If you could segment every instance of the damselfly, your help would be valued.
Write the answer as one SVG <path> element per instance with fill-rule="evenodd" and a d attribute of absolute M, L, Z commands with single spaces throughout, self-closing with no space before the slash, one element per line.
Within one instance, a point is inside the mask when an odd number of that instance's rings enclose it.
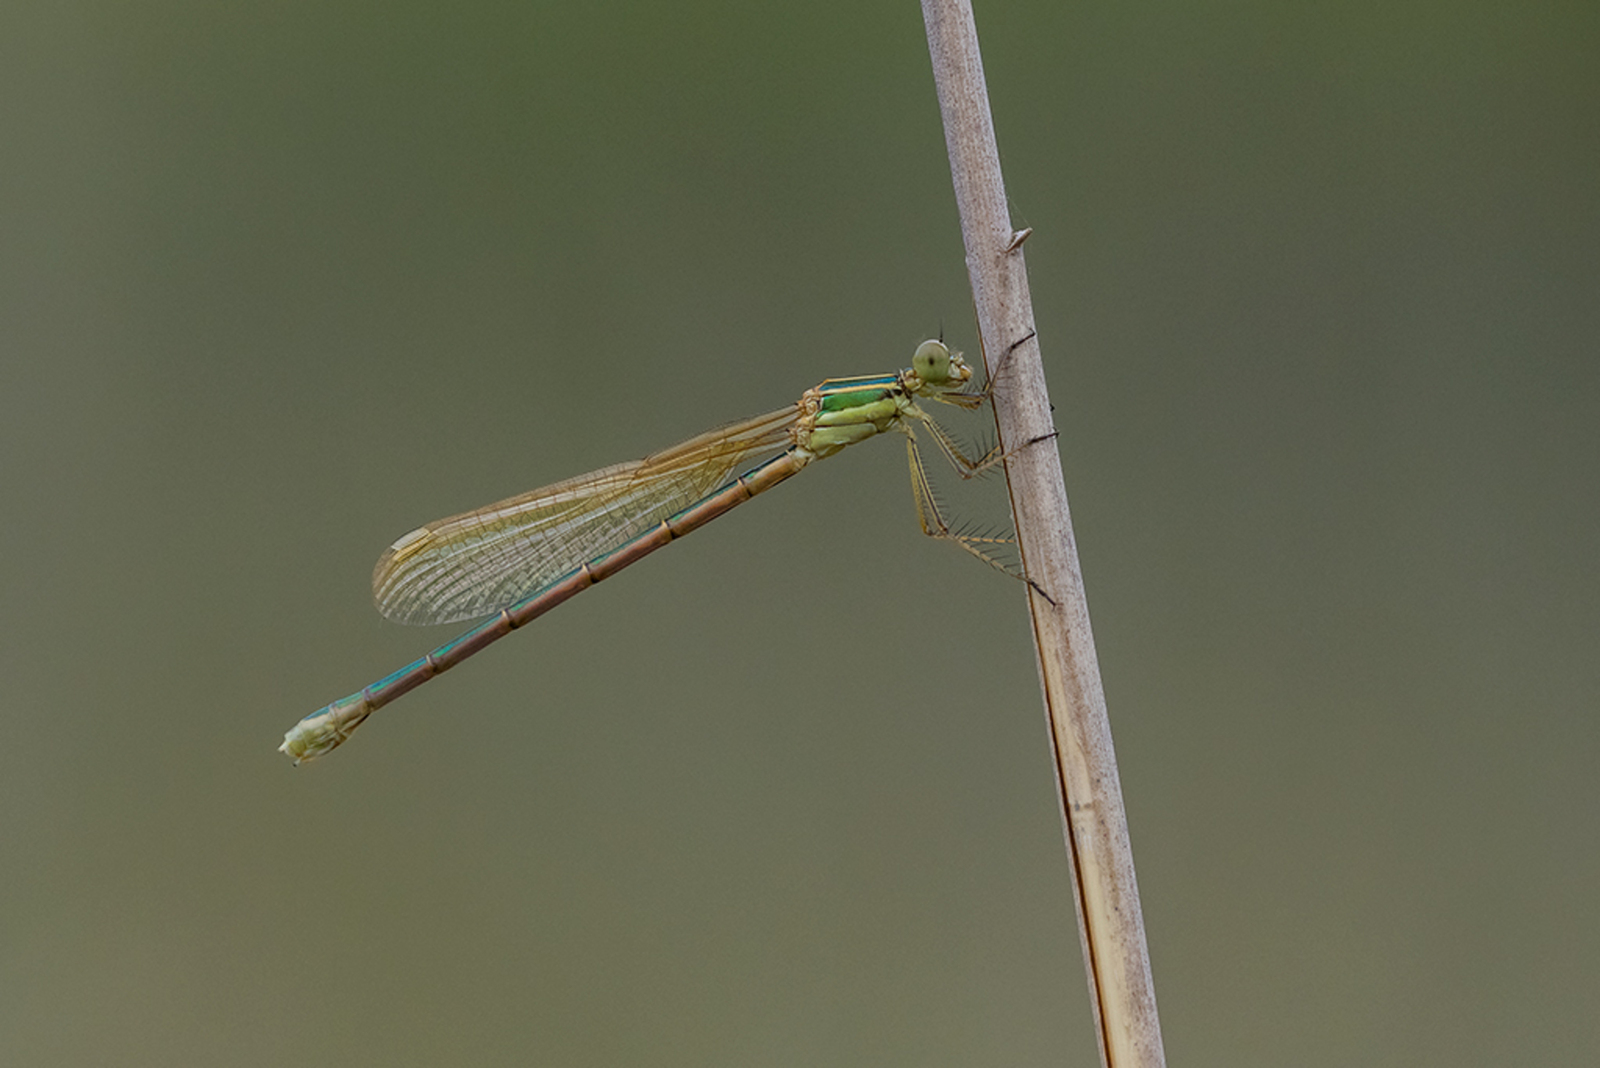
<path fill-rule="evenodd" d="M 705 433 L 638 461 L 615 465 L 421 527 L 400 538 L 379 558 L 372 581 L 376 605 L 387 618 L 408 624 L 437 624 L 493 616 L 464 634 L 396 672 L 305 717 L 286 734 L 280 750 L 299 762 L 323 755 L 343 742 L 371 713 L 599 581 L 799 472 L 807 465 L 871 437 L 895 430 L 906 437 L 914 501 L 925 533 L 949 541 L 997 568 L 1010 570 L 985 549 L 1002 540 L 952 530 L 935 500 L 914 431 L 922 427 L 962 476 L 972 476 L 999 462 L 999 446 L 974 459 L 917 402 L 922 399 L 974 410 L 990 397 L 988 389 L 970 389 L 973 370 L 941 341 L 929 339 L 916 348 L 911 367 L 892 374 L 825 380 L 793 405 Z M 780 448 L 784 451 L 729 480 L 740 463 Z"/>

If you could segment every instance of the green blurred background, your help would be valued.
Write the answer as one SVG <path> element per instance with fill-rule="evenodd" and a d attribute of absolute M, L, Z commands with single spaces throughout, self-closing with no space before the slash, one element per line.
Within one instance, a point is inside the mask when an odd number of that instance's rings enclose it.
<path fill-rule="evenodd" d="M 823 377 L 894 369 L 932 332 L 976 349 L 956 219 L 918 6 L 850 3 L 7 3 L 0 13 L 0 730 L 0 1062 L 9 1065 L 1092 1065 L 1094 1047 L 1021 589 L 917 531 L 898 444 L 855 449 L 623 576 L 386 711 L 327 762 L 296 770 L 273 749 L 295 718 L 399 666 L 453 633 L 390 626 L 371 609 L 367 576 L 380 549 L 420 522 L 660 447 L 719 422 L 778 406 Z M 1128 805 L 1168 1053 L 1177 1065 L 1592 1065 L 1600 1061 L 1600 895 L 1595 540 L 1600 432 L 1600 8 L 1576 3 L 1113 4 L 987 3 L 977 13 L 1016 224 L 1037 229 L 1026 250 Z"/>

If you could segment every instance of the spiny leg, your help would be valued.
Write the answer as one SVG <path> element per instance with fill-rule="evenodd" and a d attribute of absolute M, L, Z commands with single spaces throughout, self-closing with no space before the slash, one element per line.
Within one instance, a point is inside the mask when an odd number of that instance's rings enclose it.
<path fill-rule="evenodd" d="M 995 466 L 1006 455 L 997 443 L 980 457 L 969 457 L 950 432 L 919 407 L 913 407 L 908 413 L 927 429 L 941 452 L 963 479 L 970 479 Z"/>
<path fill-rule="evenodd" d="M 907 450 L 914 501 L 922 529 L 928 536 L 951 542 L 983 562 L 1009 576 L 1025 582 L 1048 601 L 1055 603 L 1040 586 L 1024 574 L 983 551 L 978 545 L 1016 545 L 1015 540 L 1010 538 L 983 537 L 958 533 L 952 529 L 940 510 L 913 434 L 907 429 Z"/>
<path fill-rule="evenodd" d="M 1037 337 L 1037 329 L 1030 328 L 1027 333 L 1011 344 L 1007 348 L 995 365 L 994 373 L 988 376 L 983 392 L 987 396 L 992 395 L 994 385 L 1003 375 L 1008 362 L 1017 350 L 1023 345 Z"/>
<path fill-rule="evenodd" d="M 978 476 L 1025 449 L 1058 436 L 1057 431 L 1035 437 L 1011 449 L 1004 449 L 997 443 L 982 456 L 975 459 L 966 455 L 954 438 L 945 428 L 919 407 L 913 407 L 907 414 L 918 420 L 930 433 L 940 450 L 963 479 L 968 479 Z"/>
<path fill-rule="evenodd" d="M 1017 349 L 1037 336 L 1036 329 L 1030 329 L 1024 336 L 1009 345 L 996 364 L 992 374 L 987 374 L 984 386 L 976 392 L 947 394 L 938 398 L 942 401 L 973 410 L 992 398 L 997 382 L 1003 377 L 1008 362 Z M 983 360 L 984 365 L 987 370 L 987 361 Z"/>
<path fill-rule="evenodd" d="M 963 479 L 969 479 L 981 474 L 1024 449 L 1057 436 L 1056 432 L 1036 437 L 1010 449 L 1002 449 L 998 442 L 978 458 L 969 457 L 949 432 L 922 408 L 914 408 L 909 413 L 927 428 L 942 452 Z M 1023 337 L 1009 346 L 996 365 L 995 371 L 979 392 L 935 394 L 930 399 L 972 411 L 992 400 L 996 383 L 1003 374 L 1008 361 L 1018 348 L 1036 336 L 1036 330 L 1030 330 Z"/>

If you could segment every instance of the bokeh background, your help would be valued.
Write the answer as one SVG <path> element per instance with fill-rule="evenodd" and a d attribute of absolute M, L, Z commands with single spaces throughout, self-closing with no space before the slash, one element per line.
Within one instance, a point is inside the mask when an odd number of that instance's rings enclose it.
<path fill-rule="evenodd" d="M 919 8 L 906 3 L 84 3 L 8 2 L 0 12 L 0 1059 L 7 1065 L 1092 1065 L 1095 1053 L 1021 589 L 916 530 L 898 444 L 852 450 L 575 602 L 381 714 L 328 761 L 296 770 L 273 749 L 293 721 L 451 637 L 383 623 L 366 588 L 378 551 L 420 522 L 663 446 L 719 422 L 779 406 L 821 378 L 894 369 L 927 334 L 977 348 Z M 980 2 L 979 25 L 1016 223 L 1036 228 L 1026 251 L 1126 793 L 1169 1058 L 1186 1065 L 1592 1065 L 1600 1061 L 1600 821 L 1596 547 L 1600 388 L 1600 7 L 1563 3 L 1072 4 Z"/>

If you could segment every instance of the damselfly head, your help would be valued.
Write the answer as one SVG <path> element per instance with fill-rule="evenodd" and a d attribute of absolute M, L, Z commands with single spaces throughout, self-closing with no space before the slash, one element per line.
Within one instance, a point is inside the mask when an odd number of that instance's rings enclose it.
<path fill-rule="evenodd" d="M 972 378 L 972 371 L 957 352 L 952 352 L 941 340 L 931 339 L 920 344 L 913 357 L 912 370 L 924 386 L 942 391 L 959 389 Z"/>

